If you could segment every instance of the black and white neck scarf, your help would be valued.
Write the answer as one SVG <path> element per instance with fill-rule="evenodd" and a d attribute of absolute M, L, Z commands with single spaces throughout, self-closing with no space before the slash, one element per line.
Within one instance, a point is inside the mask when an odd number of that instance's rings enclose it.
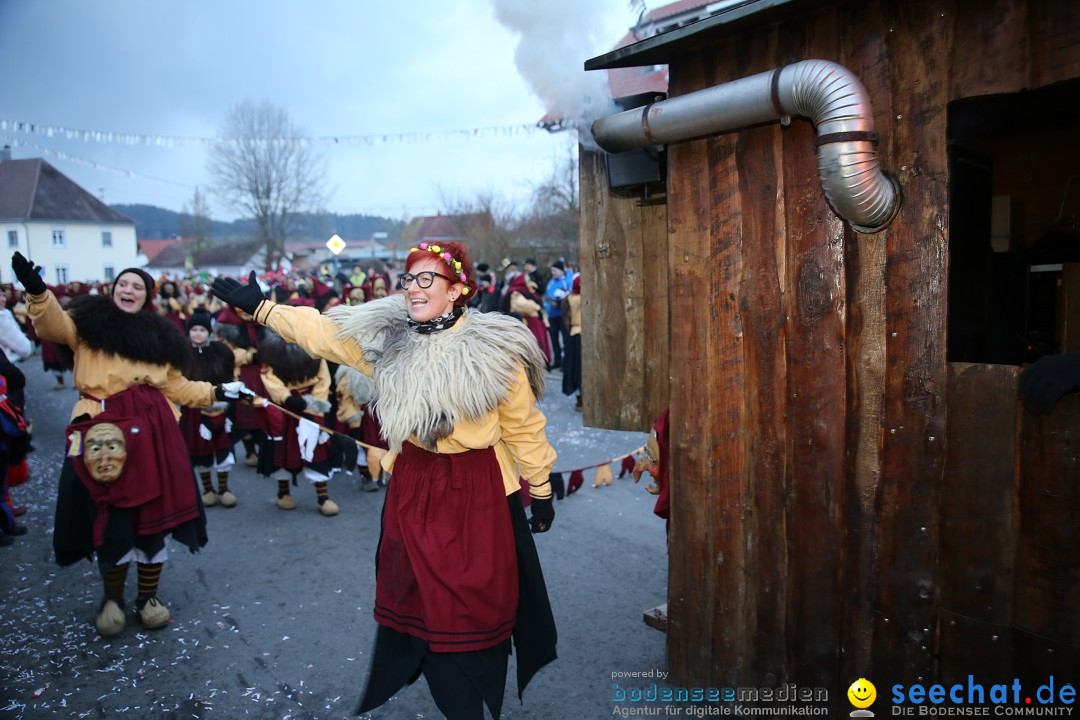
<path fill-rule="evenodd" d="M 455 307 L 452 311 L 443 315 L 428 321 L 419 322 L 415 321 L 410 318 L 406 320 L 409 329 L 421 334 L 432 334 L 446 329 L 454 325 L 464 312 L 465 307 Z"/>

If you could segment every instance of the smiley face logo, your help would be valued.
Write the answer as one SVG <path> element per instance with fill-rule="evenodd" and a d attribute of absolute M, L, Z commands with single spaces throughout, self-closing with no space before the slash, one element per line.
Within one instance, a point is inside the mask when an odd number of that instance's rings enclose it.
<path fill-rule="evenodd" d="M 851 684 L 848 690 L 847 695 L 850 702 L 854 707 L 862 709 L 866 708 L 873 704 L 876 698 L 876 688 L 872 683 L 864 678 L 861 678 Z"/>

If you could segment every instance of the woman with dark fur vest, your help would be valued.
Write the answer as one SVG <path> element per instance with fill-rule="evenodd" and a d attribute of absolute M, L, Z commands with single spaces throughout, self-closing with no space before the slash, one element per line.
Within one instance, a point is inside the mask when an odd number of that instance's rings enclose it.
<path fill-rule="evenodd" d="M 399 280 L 402 292 L 357 306 L 338 306 L 321 315 L 313 309 L 285 307 L 263 299 L 253 273 L 247 285 L 219 277 L 211 291 L 314 354 L 371 375 L 375 388 L 373 400 L 389 450 L 381 465 L 393 473 L 385 497 L 376 566 L 375 618 L 378 626 L 371 669 L 358 714 L 376 708 L 423 672 L 438 708 L 451 720 L 482 718 L 484 705 L 499 718 L 512 637 L 517 654 L 519 696 L 534 673 L 555 658 L 556 630 L 532 534 L 549 530 L 554 517 L 549 476 L 556 454 L 545 436 L 546 419 L 536 404 L 545 383 L 545 360 L 527 327 L 507 315 L 465 313 L 466 297 L 476 289 L 463 245 L 424 243 L 411 249 Z M 520 476 L 528 482 L 533 516 L 527 520 L 520 495 Z"/>
<path fill-rule="evenodd" d="M 79 392 L 66 433 L 67 450 L 59 481 L 53 545 L 57 564 L 64 566 L 96 556 L 105 592 L 95 623 L 102 636 L 117 635 L 125 626 L 124 586 L 130 561 L 137 562 L 138 586 L 135 608 L 145 628 L 163 628 L 169 621 L 169 610 L 157 597 L 168 534 L 194 552 L 206 544 L 205 517 L 177 421 L 180 415 L 173 404 L 202 407 L 241 391 L 241 383 L 218 385 L 187 380 L 178 368 L 191 349 L 182 334 L 166 319 L 153 312 L 154 280 L 139 268 L 124 269 L 117 277 L 111 297 L 88 295 L 73 299 L 65 311 L 47 288 L 32 263 L 16 251 L 11 268 L 30 296 L 29 315 L 41 337 L 69 346 L 75 354 L 74 385 Z"/>
<path fill-rule="evenodd" d="M 182 407 L 180 425 L 192 465 L 198 474 L 202 485 L 202 502 L 205 507 L 220 505 L 226 508 L 234 507 L 238 500 L 228 487 L 229 474 L 235 460 L 232 450 L 231 423 L 228 417 L 229 402 L 218 400 L 207 408 Z M 224 343 L 211 340 L 212 324 L 211 316 L 204 312 L 195 312 L 187 320 L 187 330 L 191 351 L 182 371 L 188 379 L 206 381 L 218 385 L 234 380 L 234 354 Z M 213 473 L 217 474 L 217 488 L 216 493 L 213 482 Z"/>
<path fill-rule="evenodd" d="M 300 471 L 315 488 L 319 512 L 325 516 L 338 515 L 339 506 L 329 498 L 328 482 L 334 470 L 330 457 L 329 435 L 320 428 L 324 421 L 324 415 L 331 407 L 329 400 L 331 380 L 326 360 L 312 357 L 302 346 L 286 341 L 274 332 L 267 332 L 260 349 L 260 358 L 263 364 L 262 382 L 269 398 L 292 414 L 284 414 L 272 407 L 266 409 L 266 416 L 273 427 L 266 432 L 267 441 L 260 455 L 258 473 L 278 480 L 277 506 L 284 510 L 294 510 L 297 504 L 290 491 L 290 482 L 295 485 Z"/>

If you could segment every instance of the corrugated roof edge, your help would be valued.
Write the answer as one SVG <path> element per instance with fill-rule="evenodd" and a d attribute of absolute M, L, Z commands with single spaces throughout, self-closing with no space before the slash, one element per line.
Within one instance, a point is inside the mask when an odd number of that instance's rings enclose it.
<path fill-rule="evenodd" d="M 726 32 L 733 32 L 749 25 L 765 24 L 806 10 L 833 4 L 837 4 L 838 0 L 748 0 L 742 3 L 725 9 L 714 15 L 682 27 L 642 40 L 588 60 L 584 64 L 585 71 L 662 64 L 667 64 L 676 52 L 691 47 L 700 42 L 699 36 L 722 28 Z"/>

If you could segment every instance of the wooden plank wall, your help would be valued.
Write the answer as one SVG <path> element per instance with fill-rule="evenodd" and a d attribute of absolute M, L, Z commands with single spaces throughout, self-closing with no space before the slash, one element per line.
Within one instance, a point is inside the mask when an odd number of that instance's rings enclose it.
<path fill-rule="evenodd" d="M 1021 421 L 1020 450 L 1016 505 L 1017 522 L 1013 614 L 1014 670 L 1021 681 L 1044 683 L 1049 676 L 1074 679 L 1080 675 L 1080 493 L 1080 395 L 1071 394 L 1061 400 L 1050 415 L 1037 417 L 1025 412 Z"/>
<path fill-rule="evenodd" d="M 1019 367 L 955 364 L 949 366 L 948 411 L 948 447 L 941 511 L 939 630 L 936 651 L 940 665 L 936 678 L 943 683 L 965 682 L 970 673 L 986 684 L 1019 680 L 1026 689 L 1048 682 L 1048 677 L 1073 678 L 1080 670 L 1080 564 L 1076 560 L 1076 549 L 1080 544 L 1080 444 L 1074 431 L 1080 421 L 1080 395 L 1066 395 L 1048 417 L 1023 412 L 1017 397 Z"/>
<path fill-rule="evenodd" d="M 945 346 L 948 203 L 946 112 L 948 101 L 972 94 L 1011 91 L 1080 75 L 1075 41 L 1065 41 L 1058 26 L 1075 27 L 1076 4 L 1040 0 L 860 0 L 714 41 L 671 61 L 671 95 L 682 94 L 803 59 L 824 57 L 857 71 L 872 100 L 883 166 L 898 176 L 905 196 L 900 215 L 890 229 L 874 235 L 855 234 L 829 210 L 817 182 L 812 128 L 803 120 L 669 146 L 666 259 L 638 232 L 633 215 L 583 175 L 583 271 L 600 293 L 588 316 L 597 333 L 588 382 L 626 397 L 632 369 L 619 366 L 614 348 L 623 341 L 644 347 L 629 325 L 643 317 L 631 296 L 623 322 L 614 311 L 646 267 L 667 267 L 672 470 L 669 601 L 669 661 L 673 681 L 690 685 L 763 685 L 784 682 L 827 687 L 835 700 L 858 677 L 928 678 L 941 675 L 960 645 L 975 629 L 939 625 L 939 598 L 961 607 L 970 600 L 941 585 L 944 550 L 969 558 L 991 550 L 942 526 L 941 504 L 964 496 L 972 479 L 946 478 L 946 433 L 962 436 L 972 428 L 947 428 Z M 620 414 L 599 397 L 586 418 L 611 427 L 640 427 L 655 416 L 636 407 Z M 987 48 L 1001 49 L 1010 70 L 988 72 Z M 979 396 L 977 373 L 959 383 L 971 399 Z M 1061 617 L 1040 617 L 1030 604 L 1039 627 L 1061 628 Z M 1034 38 L 1052 37 L 1052 52 Z"/>
<path fill-rule="evenodd" d="M 643 206 L 635 200 L 610 196 L 602 153 L 582 149 L 579 154 L 579 183 L 582 212 L 579 227 L 583 306 L 582 375 L 583 420 L 586 425 L 647 432 L 668 404 L 668 307 L 666 207 L 663 203 Z"/>
<path fill-rule="evenodd" d="M 1002 682 L 1014 676 L 1012 631 L 1015 575 L 1014 568 L 1017 542 L 1016 501 L 1017 434 L 1018 417 L 1017 390 L 1017 366 L 950 364 L 948 382 L 947 457 L 941 496 L 939 624 L 936 645 L 941 665 L 939 679 L 944 683 L 965 681 L 969 673 L 986 683 Z"/>

